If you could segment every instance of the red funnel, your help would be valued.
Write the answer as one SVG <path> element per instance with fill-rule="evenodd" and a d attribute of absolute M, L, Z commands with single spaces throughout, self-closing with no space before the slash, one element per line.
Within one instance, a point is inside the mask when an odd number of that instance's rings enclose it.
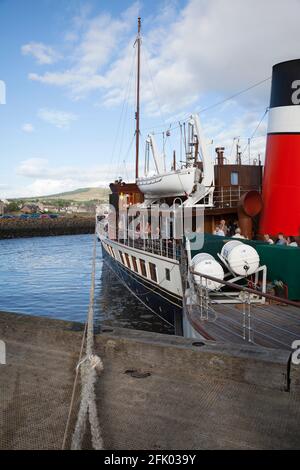
<path fill-rule="evenodd" d="M 277 64 L 273 68 L 271 99 L 269 115 L 269 119 L 263 187 L 263 202 L 264 206 L 260 223 L 260 233 L 274 235 L 281 232 L 287 235 L 299 236 L 300 232 L 300 59 Z"/>

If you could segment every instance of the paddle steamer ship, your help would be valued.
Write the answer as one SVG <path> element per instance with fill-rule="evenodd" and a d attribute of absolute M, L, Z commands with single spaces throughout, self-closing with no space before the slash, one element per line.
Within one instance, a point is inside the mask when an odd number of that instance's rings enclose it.
<path fill-rule="evenodd" d="M 287 97 L 287 89 L 291 90 L 291 73 L 300 72 L 300 60 L 288 62 L 274 66 L 266 157 L 267 161 L 264 178 L 266 182 L 263 188 L 263 166 L 259 158 L 251 164 L 243 164 L 240 148 L 237 144 L 236 163 L 229 163 L 225 157 L 223 147 L 216 148 L 215 161 L 209 153 L 198 115 L 191 115 L 185 130 L 185 160 L 177 163 L 175 151 L 171 168 L 167 169 L 164 154 L 158 151 L 154 134 L 147 137 L 144 174 L 140 176 L 140 84 L 141 22 L 139 18 L 136 43 L 137 51 L 136 132 L 136 177 L 134 183 L 127 183 L 120 179 L 110 184 L 110 205 L 112 210 L 108 217 L 98 217 L 97 232 L 103 248 L 104 259 L 124 284 L 146 307 L 172 325 L 176 334 L 198 338 L 206 335 L 183 312 L 183 302 L 186 298 L 186 283 L 184 276 L 187 264 L 192 265 L 194 256 L 206 250 L 202 248 L 193 251 L 186 242 L 194 234 L 206 233 L 211 234 L 221 219 L 225 220 L 227 225 L 237 224 L 246 238 L 250 240 L 259 233 L 269 233 L 273 235 L 280 231 L 299 236 L 300 218 L 299 154 L 300 144 L 300 108 Z M 287 202 L 286 195 L 292 185 L 296 200 L 291 210 L 297 222 L 291 227 L 284 216 L 280 215 L 280 228 L 274 218 L 278 207 Z M 185 228 L 186 218 L 181 223 L 181 237 L 175 235 L 175 216 L 189 213 L 189 229 Z M 298 174 L 296 178 L 291 171 L 281 171 L 289 161 L 293 163 L 298 152 Z M 241 259 L 246 272 L 238 280 L 243 279 L 249 287 L 251 271 L 245 260 Z M 264 291 L 267 273 L 264 266 L 263 288 L 261 282 L 256 284 Z M 164 207 L 171 208 L 167 219 L 170 225 L 165 224 Z M 155 166 L 155 172 L 148 171 L 151 155 Z M 207 274 L 217 274 L 207 261 Z M 277 191 L 284 186 L 286 190 L 279 196 Z M 199 222 L 197 211 L 204 216 Z M 262 205 L 266 199 L 268 207 Z M 216 290 L 223 290 L 220 284 Z M 222 237 L 216 237 L 220 243 Z"/>

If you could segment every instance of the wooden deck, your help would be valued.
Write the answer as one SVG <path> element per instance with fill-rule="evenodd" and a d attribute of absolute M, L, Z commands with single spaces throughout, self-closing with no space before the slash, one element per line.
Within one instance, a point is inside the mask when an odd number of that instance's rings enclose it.
<path fill-rule="evenodd" d="M 232 343 L 251 343 L 265 347 L 285 349 L 291 350 L 291 346 L 294 340 L 300 340 L 300 308 L 278 304 L 252 304 L 250 308 L 250 317 L 248 317 L 248 305 L 244 309 L 243 304 L 215 304 L 211 303 L 207 313 L 206 309 L 202 309 L 202 319 L 201 316 L 201 311 L 199 306 L 194 306 L 190 312 L 194 322 L 211 337 L 218 341 L 224 341 Z"/>

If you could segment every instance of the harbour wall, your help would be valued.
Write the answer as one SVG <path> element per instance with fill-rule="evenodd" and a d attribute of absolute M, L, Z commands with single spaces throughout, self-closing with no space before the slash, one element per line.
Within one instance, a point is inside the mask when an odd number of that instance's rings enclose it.
<path fill-rule="evenodd" d="M 46 219 L 28 219 L 24 220 L 20 219 L 4 219 L 0 220 L 0 239 L 26 238 L 29 237 L 56 236 L 61 235 L 90 234 L 95 232 L 95 216 L 78 216 L 76 217 L 60 217 L 56 219 L 44 218 Z"/>
<path fill-rule="evenodd" d="M 240 346 L 206 341 L 202 342 L 166 335 L 103 326 L 102 333 L 95 331 L 95 353 L 101 357 L 104 368 L 95 385 L 98 417 L 106 450 L 220 449 L 298 449 L 300 444 L 299 421 L 300 417 L 299 380 L 299 366 L 290 367 L 290 352 L 245 345 Z M 6 350 L 6 359 L 0 366 L 0 449 L 61 449 L 71 400 L 75 373 L 84 328 L 84 324 L 0 312 L 0 339 Z M 77 383 L 66 448 L 70 448 L 71 437 L 75 426 L 80 400 L 80 387 Z M 87 434 L 84 449 L 92 448 Z"/>
<path fill-rule="evenodd" d="M 291 364 L 291 351 L 271 349 L 246 344 L 240 345 L 205 340 L 201 341 L 170 335 L 163 335 L 149 332 L 117 328 L 103 327 L 102 334 L 96 337 L 97 352 L 103 357 L 108 357 L 110 361 L 117 361 L 122 357 L 126 356 L 127 364 L 129 369 L 133 367 L 138 363 L 140 368 L 167 377 L 181 380 L 202 382 L 207 376 L 215 380 L 230 380 L 241 383 L 263 387 L 280 391 L 297 390 L 299 393 L 300 381 L 300 368 Z"/>

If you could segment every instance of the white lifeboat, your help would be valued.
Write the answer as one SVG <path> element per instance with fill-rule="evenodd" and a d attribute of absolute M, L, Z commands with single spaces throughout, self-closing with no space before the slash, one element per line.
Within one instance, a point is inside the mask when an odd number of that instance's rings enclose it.
<path fill-rule="evenodd" d="M 147 197 L 147 195 L 152 198 L 157 197 L 166 197 L 187 196 L 191 194 L 196 183 L 199 179 L 199 170 L 194 167 L 190 167 L 154 175 L 138 179 L 137 184 L 141 192 Z"/>

